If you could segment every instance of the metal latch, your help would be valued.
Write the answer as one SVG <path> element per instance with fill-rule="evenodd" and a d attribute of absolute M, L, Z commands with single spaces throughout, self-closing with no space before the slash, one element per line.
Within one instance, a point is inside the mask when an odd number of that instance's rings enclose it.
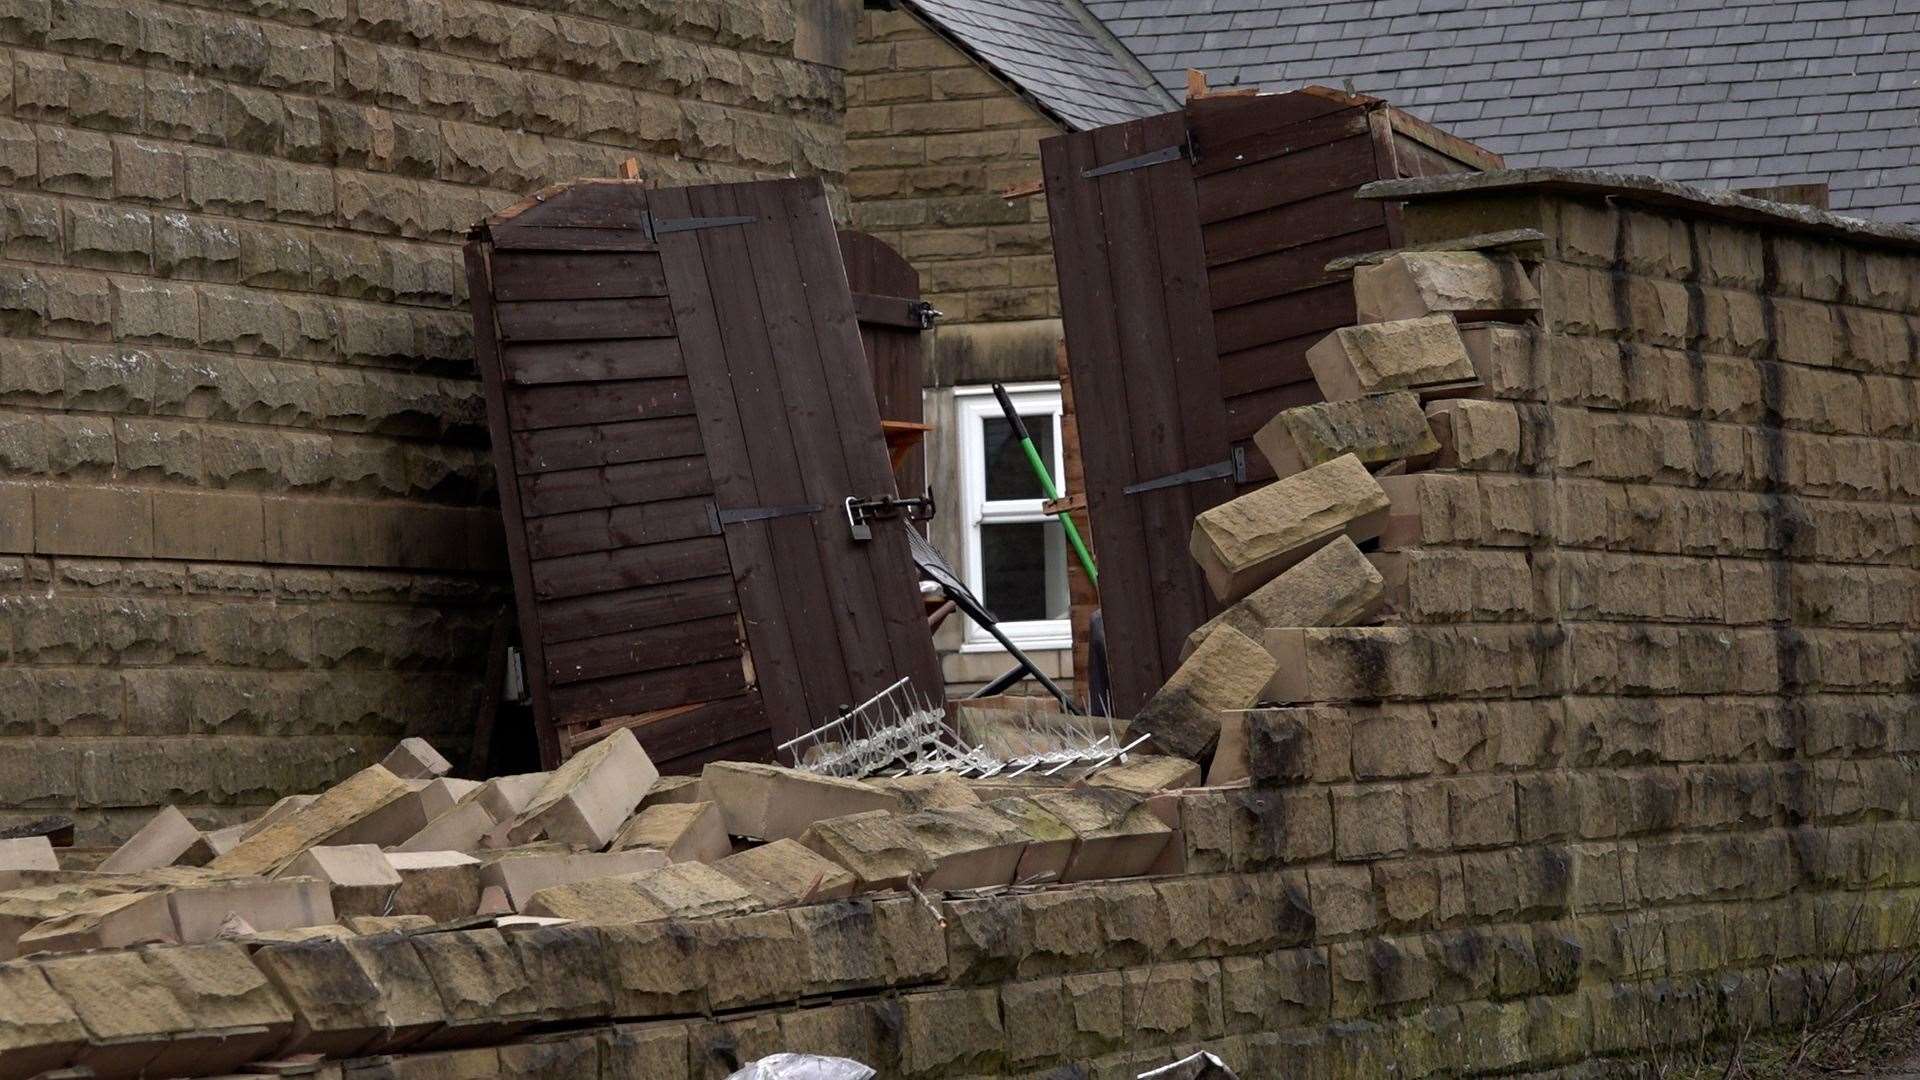
<path fill-rule="evenodd" d="M 1237 483 L 1246 483 L 1246 460 L 1244 447 L 1235 446 L 1230 452 L 1230 457 L 1224 461 L 1136 483 L 1123 489 L 1124 494 L 1133 495 L 1150 491 L 1187 485 L 1214 479 L 1231 478 Z"/>
<path fill-rule="evenodd" d="M 756 222 L 757 218 L 752 216 L 700 217 L 677 219 L 658 219 L 649 211 L 642 214 L 643 225 L 650 239 L 656 239 L 660 236 L 674 233 L 701 229 L 748 224 Z"/>
<path fill-rule="evenodd" d="M 929 521 L 935 516 L 936 505 L 932 496 L 901 498 L 891 495 L 863 500 L 851 495 L 844 500 L 844 507 L 852 538 L 861 541 L 872 540 L 870 522 L 878 520 L 892 520 L 904 517 L 906 521 L 916 523 Z"/>
<path fill-rule="evenodd" d="M 914 303 L 912 307 L 913 314 L 919 321 L 922 329 L 931 329 L 936 321 L 944 316 L 944 313 L 937 309 L 929 302 L 922 300 Z"/>
<path fill-rule="evenodd" d="M 710 524 L 713 532 L 718 533 L 725 525 L 816 513 L 823 509 L 822 504 L 811 504 L 774 507 L 756 507 L 732 509 L 720 509 L 709 503 Z"/>
<path fill-rule="evenodd" d="M 1082 179 L 1092 179 L 1108 175 L 1125 172 L 1179 160 L 1187 155 L 1187 145 L 1183 143 L 1166 147 L 1140 155 L 1082 171 Z"/>

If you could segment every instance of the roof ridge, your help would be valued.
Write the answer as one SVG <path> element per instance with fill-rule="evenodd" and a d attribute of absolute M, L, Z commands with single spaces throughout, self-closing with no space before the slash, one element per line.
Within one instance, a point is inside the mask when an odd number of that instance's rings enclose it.
<path fill-rule="evenodd" d="M 1166 88 L 1159 79 L 1106 24 L 1087 7 L 1083 0 L 1057 0 L 1069 9 L 1095 39 L 1101 42 L 1107 49 L 1149 92 L 1162 99 L 1169 110 L 1180 109 L 1181 103 Z"/>

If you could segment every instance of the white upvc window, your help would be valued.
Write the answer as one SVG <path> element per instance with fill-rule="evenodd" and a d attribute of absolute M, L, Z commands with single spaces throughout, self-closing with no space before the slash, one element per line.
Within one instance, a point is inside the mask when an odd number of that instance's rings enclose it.
<path fill-rule="evenodd" d="M 1013 642 L 1028 650 L 1064 649 L 1072 647 L 1067 571 L 1068 550 L 1058 521 L 1043 511 L 1044 492 L 989 386 L 956 387 L 960 510 L 965 515 L 964 572 L 967 582 Z M 1061 399 L 1057 382 L 1009 385 L 1008 391 L 1057 487 L 1065 497 L 1060 427 Z M 984 630 L 967 621 L 962 649 L 971 652 L 997 651 L 1000 647 Z"/>

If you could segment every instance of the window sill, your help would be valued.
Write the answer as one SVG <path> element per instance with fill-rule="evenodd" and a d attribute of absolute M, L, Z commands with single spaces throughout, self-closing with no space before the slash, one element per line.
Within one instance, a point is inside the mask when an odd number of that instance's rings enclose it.
<path fill-rule="evenodd" d="M 1024 636 L 1016 634 L 1008 634 L 1010 640 L 1024 652 L 1058 651 L 1070 650 L 1074 647 L 1071 631 L 1055 635 Z M 1005 648 L 996 640 L 988 639 L 981 641 L 966 641 L 961 644 L 959 651 L 966 654 L 991 653 L 1006 653 Z"/>

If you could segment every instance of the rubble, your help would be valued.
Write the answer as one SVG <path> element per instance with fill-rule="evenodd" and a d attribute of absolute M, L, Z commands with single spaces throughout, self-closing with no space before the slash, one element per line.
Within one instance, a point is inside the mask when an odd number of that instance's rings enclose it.
<path fill-rule="evenodd" d="M 781 839 L 731 855 L 714 863 L 713 868 L 732 878 L 750 891 L 769 909 L 851 896 L 855 883 L 854 875 L 838 864 L 818 854 L 796 840 Z"/>
<path fill-rule="evenodd" d="M 1376 323 L 1415 318 L 1434 313 L 1446 313 L 1464 321 L 1491 318 L 1521 319 L 1540 308 L 1540 297 L 1521 262 L 1512 255 L 1437 250 L 1399 252 L 1374 265 L 1358 267 L 1354 272 L 1353 289 L 1360 322 Z"/>
<path fill-rule="evenodd" d="M 1151 735 L 1153 744 L 1165 753 L 1197 761 L 1210 753 L 1219 735 L 1220 713 L 1252 707 L 1274 674 L 1274 661 L 1262 646 L 1231 626 L 1220 626 L 1210 633 L 1160 690 L 1144 706 L 1129 727 L 1129 733 Z"/>
<path fill-rule="evenodd" d="M 328 884 L 334 913 L 341 917 L 389 914 L 403 880 L 389 859 L 378 847 L 368 844 L 340 846 L 316 846 L 303 852 L 278 873 L 277 877 L 312 878 Z"/>
<path fill-rule="evenodd" d="M 671 862 L 715 862 L 729 856 L 733 851 L 724 820 L 717 804 L 709 802 L 662 804 L 640 810 L 621 829 L 612 842 L 611 850 L 620 851 L 635 848 L 653 849 L 664 853 Z"/>
<path fill-rule="evenodd" d="M 613 876 L 631 874 L 668 865 L 665 853 L 647 848 L 606 853 L 580 853 L 557 850 L 500 853 L 482 863 L 479 875 L 481 888 L 499 887 L 513 911 L 525 911 L 525 905 L 537 892 L 551 887 Z"/>
<path fill-rule="evenodd" d="M 1210 588 L 1221 602 L 1239 600 L 1315 551 L 1328 540 L 1343 533 L 1356 542 L 1377 536 L 1388 506 L 1388 496 L 1356 457 L 1345 455 L 1211 508 L 1195 518 L 1190 541 L 1191 554 L 1204 570 Z"/>
<path fill-rule="evenodd" d="M 704 767 L 701 782 L 709 798 L 719 805 L 729 834 L 769 841 L 800 836 L 814 822 L 869 811 L 900 812 L 905 804 L 901 796 L 858 781 L 835 778 L 769 765 L 740 762 L 715 762 Z"/>
<path fill-rule="evenodd" d="M 410 737 L 401 740 L 380 764 L 397 777 L 409 780 L 438 778 L 446 775 L 451 769 L 452 765 L 425 740 L 417 737 Z"/>
<path fill-rule="evenodd" d="M 243 874 L 271 872 L 297 856 L 302 850 L 320 843 L 408 792 L 408 785 L 381 766 L 372 765 L 322 793 L 309 804 L 290 810 L 282 818 L 241 840 L 232 850 L 211 860 L 208 866 L 218 871 Z"/>
<path fill-rule="evenodd" d="M 932 862 L 898 815 L 888 810 L 873 810 L 812 822 L 798 838 L 801 844 L 848 870 L 855 877 L 855 891 L 868 892 L 903 887 L 910 878 L 922 877 L 932 869 Z"/>
<path fill-rule="evenodd" d="M 1297 407 L 1280 412 L 1254 435 L 1255 444 L 1280 479 L 1350 452 L 1371 468 L 1405 460 L 1410 468 L 1424 463 L 1441 449 L 1415 394 L 1399 390 Z"/>
<path fill-rule="evenodd" d="M 1181 658 L 1183 663 L 1214 630 L 1226 625 L 1255 640 L 1270 626 L 1342 626 L 1363 621 L 1376 611 L 1382 596 L 1382 577 L 1349 537 L 1340 535 L 1195 630 L 1186 641 Z"/>
<path fill-rule="evenodd" d="M 490 835 L 504 834 L 508 843 L 519 844 L 545 837 L 575 846 L 596 850 L 606 847 L 658 778 L 658 773 L 630 729 L 621 728 L 571 757 L 549 777 L 514 820 Z"/>
<path fill-rule="evenodd" d="M 161 809 L 134 835 L 98 865 L 101 873 L 132 873 L 179 864 L 198 866 L 206 864 L 215 857 L 213 845 L 176 807 L 166 806 Z"/>
<path fill-rule="evenodd" d="M 1454 320 L 1445 314 L 1423 315 L 1339 328 L 1308 350 L 1305 358 L 1323 396 L 1331 402 L 1359 399 L 1363 396 L 1396 391 L 1414 391 L 1424 397 L 1457 392 L 1477 386 L 1479 379 Z"/>

